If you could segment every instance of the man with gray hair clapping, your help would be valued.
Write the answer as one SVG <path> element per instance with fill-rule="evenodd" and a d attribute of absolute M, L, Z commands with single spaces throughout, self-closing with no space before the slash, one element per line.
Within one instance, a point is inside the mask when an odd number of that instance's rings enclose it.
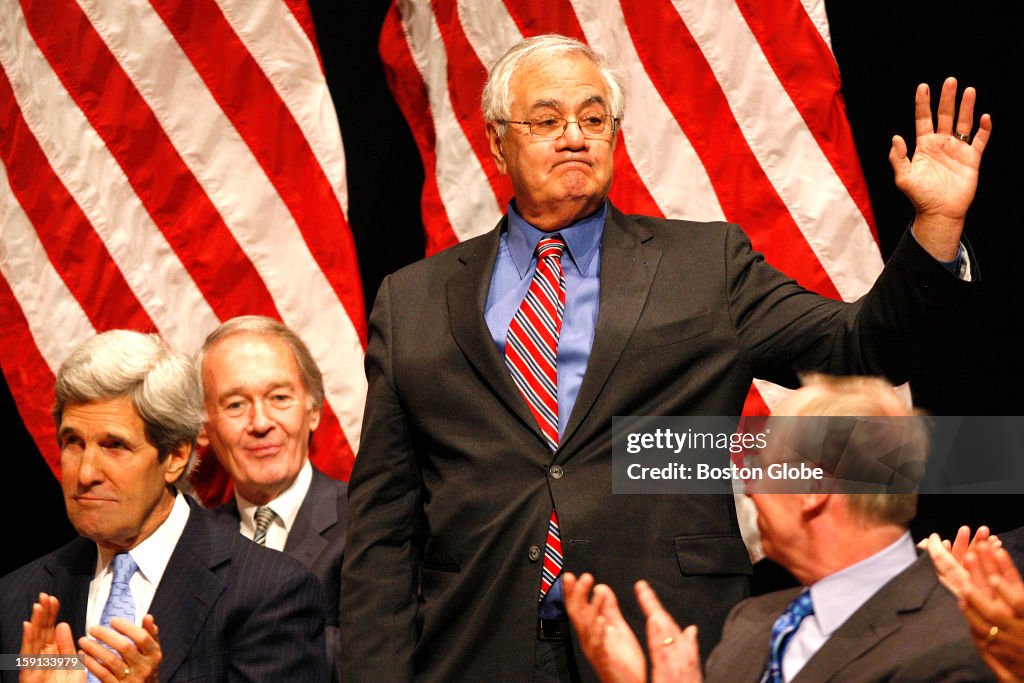
<path fill-rule="evenodd" d="M 763 451 L 763 463 L 805 460 L 812 451 L 817 465 L 827 466 L 828 478 L 798 483 L 749 482 L 748 494 L 754 502 L 766 555 L 788 569 L 803 586 L 744 600 L 730 612 L 721 640 L 701 670 L 695 625 L 682 630 L 645 580 L 635 584 L 638 601 L 647 618 L 646 637 L 653 681 L 747 683 L 845 681 L 989 681 L 993 679 L 972 646 L 967 622 L 960 616 L 954 596 L 942 585 L 930 558 L 916 550 L 907 527 L 916 512 L 917 495 L 875 465 L 899 461 L 924 461 L 929 444 L 919 419 L 912 418 L 885 381 L 872 378 L 831 378 L 818 376 L 781 403 L 777 412 L 795 418 L 772 418 L 773 446 Z M 613 591 L 586 573 L 579 578 L 566 574 L 566 604 L 584 651 L 603 682 L 638 683 L 648 680 L 647 662 L 640 644 L 623 618 Z"/>

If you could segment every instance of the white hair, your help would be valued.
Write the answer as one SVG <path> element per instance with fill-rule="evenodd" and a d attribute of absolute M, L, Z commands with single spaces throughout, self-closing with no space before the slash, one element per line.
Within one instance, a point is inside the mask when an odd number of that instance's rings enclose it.
<path fill-rule="evenodd" d="M 608 66 L 606 60 L 589 46 L 577 40 L 557 34 L 545 34 L 524 40 L 510 48 L 495 64 L 491 70 L 481 96 L 482 110 L 485 121 L 495 123 L 500 135 L 506 135 L 508 128 L 506 123 L 511 116 L 512 106 L 511 82 L 519 69 L 531 63 L 543 62 L 563 55 L 578 54 L 590 60 L 597 67 L 609 93 L 609 110 L 614 118 L 621 119 L 624 113 L 625 103 L 624 87 L 618 74 Z"/>
<path fill-rule="evenodd" d="M 192 362 L 187 355 L 173 349 L 158 336 L 126 330 L 110 330 L 91 338 L 77 348 L 64 362 L 57 373 L 53 416 L 59 432 L 65 406 L 124 398 L 129 400 L 144 423 L 147 438 L 156 448 L 161 460 L 181 444 L 189 444 L 191 448 L 188 462 L 181 479 L 186 480 L 195 466 L 197 437 L 203 422 L 203 401 L 201 388 Z"/>

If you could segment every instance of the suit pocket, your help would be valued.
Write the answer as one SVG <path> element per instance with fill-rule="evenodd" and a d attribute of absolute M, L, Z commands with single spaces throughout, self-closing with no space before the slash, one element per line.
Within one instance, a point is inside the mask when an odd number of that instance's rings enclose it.
<path fill-rule="evenodd" d="M 714 535 L 680 536 L 674 539 L 677 559 L 681 573 L 685 575 L 752 575 L 752 568 L 746 547 L 741 537 L 737 535 L 714 534 Z"/>
<path fill-rule="evenodd" d="M 436 597 L 443 594 L 446 590 L 450 590 L 459 575 L 459 566 L 454 564 L 440 564 L 423 562 L 420 572 L 420 588 L 424 598 Z"/>
<path fill-rule="evenodd" d="M 713 326 L 713 319 L 710 311 L 705 311 L 684 319 L 658 324 L 642 325 L 635 334 L 631 346 L 637 349 L 647 349 L 664 347 L 694 338 L 710 332 Z"/>

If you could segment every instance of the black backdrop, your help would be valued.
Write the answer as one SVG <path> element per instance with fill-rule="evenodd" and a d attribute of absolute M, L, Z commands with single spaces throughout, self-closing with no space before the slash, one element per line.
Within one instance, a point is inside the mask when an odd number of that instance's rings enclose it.
<path fill-rule="evenodd" d="M 895 189 L 886 155 L 894 132 L 913 140 L 913 95 L 917 83 L 927 81 L 935 94 L 947 74 L 979 88 L 978 110 L 993 114 L 995 133 L 983 163 L 980 190 L 970 214 L 967 233 L 976 253 L 983 279 L 968 307 L 956 313 L 958 332 L 922 350 L 913 378 L 916 403 L 937 414 L 1024 414 L 1018 387 L 1024 368 L 1016 341 L 1022 288 L 1017 275 L 1023 244 L 1019 217 L 1009 209 L 1020 178 L 1010 164 L 1022 157 L 1022 137 L 1014 117 L 1022 51 L 1019 26 L 1010 15 L 1011 3 L 984 2 L 967 5 L 940 0 L 883 3 L 872 0 L 857 2 L 827 1 L 833 47 L 843 78 L 843 94 L 878 223 L 883 256 L 890 255 L 912 214 L 908 201 Z M 383 276 L 423 255 L 418 206 L 423 174 L 419 158 L 405 123 L 390 96 L 377 53 L 377 35 L 389 3 L 385 1 L 310 0 L 320 48 L 344 136 L 352 222 L 368 308 Z M 2 519 L 8 520 L 7 549 L 0 557 L 0 575 L 63 543 L 73 534 L 64 516 L 59 488 L 24 429 L 4 383 L 0 396 L 0 414 L 7 416 L 10 438 Z M 914 531 L 918 535 L 934 529 L 949 536 L 959 523 L 988 523 L 998 530 L 1024 524 L 1021 496 L 962 496 L 923 500 Z"/>

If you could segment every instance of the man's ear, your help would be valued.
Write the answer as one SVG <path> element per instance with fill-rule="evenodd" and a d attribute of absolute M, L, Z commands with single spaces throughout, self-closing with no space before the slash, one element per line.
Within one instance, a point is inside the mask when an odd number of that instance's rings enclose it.
<path fill-rule="evenodd" d="M 823 513 L 829 502 L 832 494 L 826 491 L 817 490 L 810 492 L 801 494 L 801 510 L 805 517 L 815 517 Z"/>
<path fill-rule="evenodd" d="M 209 447 L 210 443 L 205 424 L 201 428 L 197 438 L 198 447 L 205 448 Z"/>
<path fill-rule="evenodd" d="M 500 134 L 497 123 L 493 122 L 487 122 L 486 128 L 491 154 L 497 168 L 501 174 L 507 175 L 507 166 L 502 148 L 503 138 Z"/>
<path fill-rule="evenodd" d="M 170 450 L 164 463 L 165 471 L 165 482 L 168 484 L 174 484 L 179 480 L 187 467 L 189 459 L 193 448 L 192 444 L 186 442 L 179 445 Z"/>

